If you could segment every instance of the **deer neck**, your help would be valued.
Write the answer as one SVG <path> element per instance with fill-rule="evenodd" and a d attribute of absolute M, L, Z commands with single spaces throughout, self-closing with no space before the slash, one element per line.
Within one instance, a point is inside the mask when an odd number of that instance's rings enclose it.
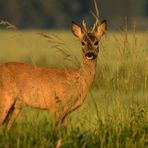
<path fill-rule="evenodd" d="M 82 61 L 80 67 L 80 74 L 81 78 L 85 81 L 88 88 L 90 87 L 94 80 L 96 72 L 97 61 L 97 57 L 95 60 L 87 60 L 85 56 L 83 54 Z"/>

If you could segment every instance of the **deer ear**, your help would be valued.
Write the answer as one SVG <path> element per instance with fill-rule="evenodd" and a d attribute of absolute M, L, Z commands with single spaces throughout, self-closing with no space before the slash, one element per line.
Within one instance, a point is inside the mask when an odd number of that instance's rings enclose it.
<path fill-rule="evenodd" d="M 95 35 L 99 38 L 101 38 L 105 33 L 107 29 L 107 21 L 105 20 L 101 22 L 101 23 L 97 28 L 95 32 Z"/>
<path fill-rule="evenodd" d="M 80 39 L 82 38 L 84 34 L 80 26 L 78 25 L 74 22 L 72 22 L 71 27 L 72 33 L 77 37 Z"/>

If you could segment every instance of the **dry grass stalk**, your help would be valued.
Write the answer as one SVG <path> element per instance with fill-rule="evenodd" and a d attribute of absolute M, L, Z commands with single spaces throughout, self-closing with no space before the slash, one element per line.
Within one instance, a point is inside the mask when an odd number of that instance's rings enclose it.
<path fill-rule="evenodd" d="M 0 25 L 6 26 L 7 29 L 17 29 L 17 27 L 9 22 L 8 21 L 0 20 Z"/>

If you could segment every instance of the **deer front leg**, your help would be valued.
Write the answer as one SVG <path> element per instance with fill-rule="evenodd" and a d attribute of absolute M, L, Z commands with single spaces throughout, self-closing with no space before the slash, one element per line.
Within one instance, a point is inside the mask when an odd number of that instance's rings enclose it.
<path fill-rule="evenodd" d="M 68 114 L 65 113 L 65 114 L 62 112 L 57 112 L 55 115 L 55 127 L 58 129 L 62 129 L 67 127 L 68 123 L 68 116 L 69 118 Z"/>
<path fill-rule="evenodd" d="M 69 117 L 72 112 L 81 106 L 80 103 L 77 102 L 77 99 L 73 101 L 68 104 L 65 105 L 59 104 L 55 113 L 55 124 L 56 128 L 60 129 L 62 128 L 66 128 L 68 124 Z"/>

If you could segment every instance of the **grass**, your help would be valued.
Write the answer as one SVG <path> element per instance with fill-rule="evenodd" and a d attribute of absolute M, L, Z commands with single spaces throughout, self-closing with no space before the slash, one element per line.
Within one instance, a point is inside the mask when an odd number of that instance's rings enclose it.
<path fill-rule="evenodd" d="M 0 127 L 0 148 L 15 147 L 31 148 L 34 147 L 62 147 L 67 148 L 72 147 L 102 147 L 100 148 L 108 147 L 117 148 L 119 147 L 124 148 L 139 147 L 143 148 L 148 147 L 148 33 L 144 32 L 135 33 L 135 31 L 127 33 L 126 31 L 123 32 L 110 32 L 101 40 L 96 78 L 93 86 L 89 93 L 84 105 L 80 109 L 75 111 L 71 116 L 70 123 L 67 130 L 59 131 L 55 132 L 53 129 L 52 118 L 49 113 L 29 108 L 24 109 L 20 116 L 14 124 L 9 132 L 4 132 L 4 127 Z M 59 68 L 62 67 L 78 67 L 81 56 L 80 42 L 74 38 L 70 32 L 66 31 L 52 31 L 48 32 L 38 31 L 0 31 L 0 62 L 15 61 L 30 63 L 40 66 L 53 67 Z"/>

